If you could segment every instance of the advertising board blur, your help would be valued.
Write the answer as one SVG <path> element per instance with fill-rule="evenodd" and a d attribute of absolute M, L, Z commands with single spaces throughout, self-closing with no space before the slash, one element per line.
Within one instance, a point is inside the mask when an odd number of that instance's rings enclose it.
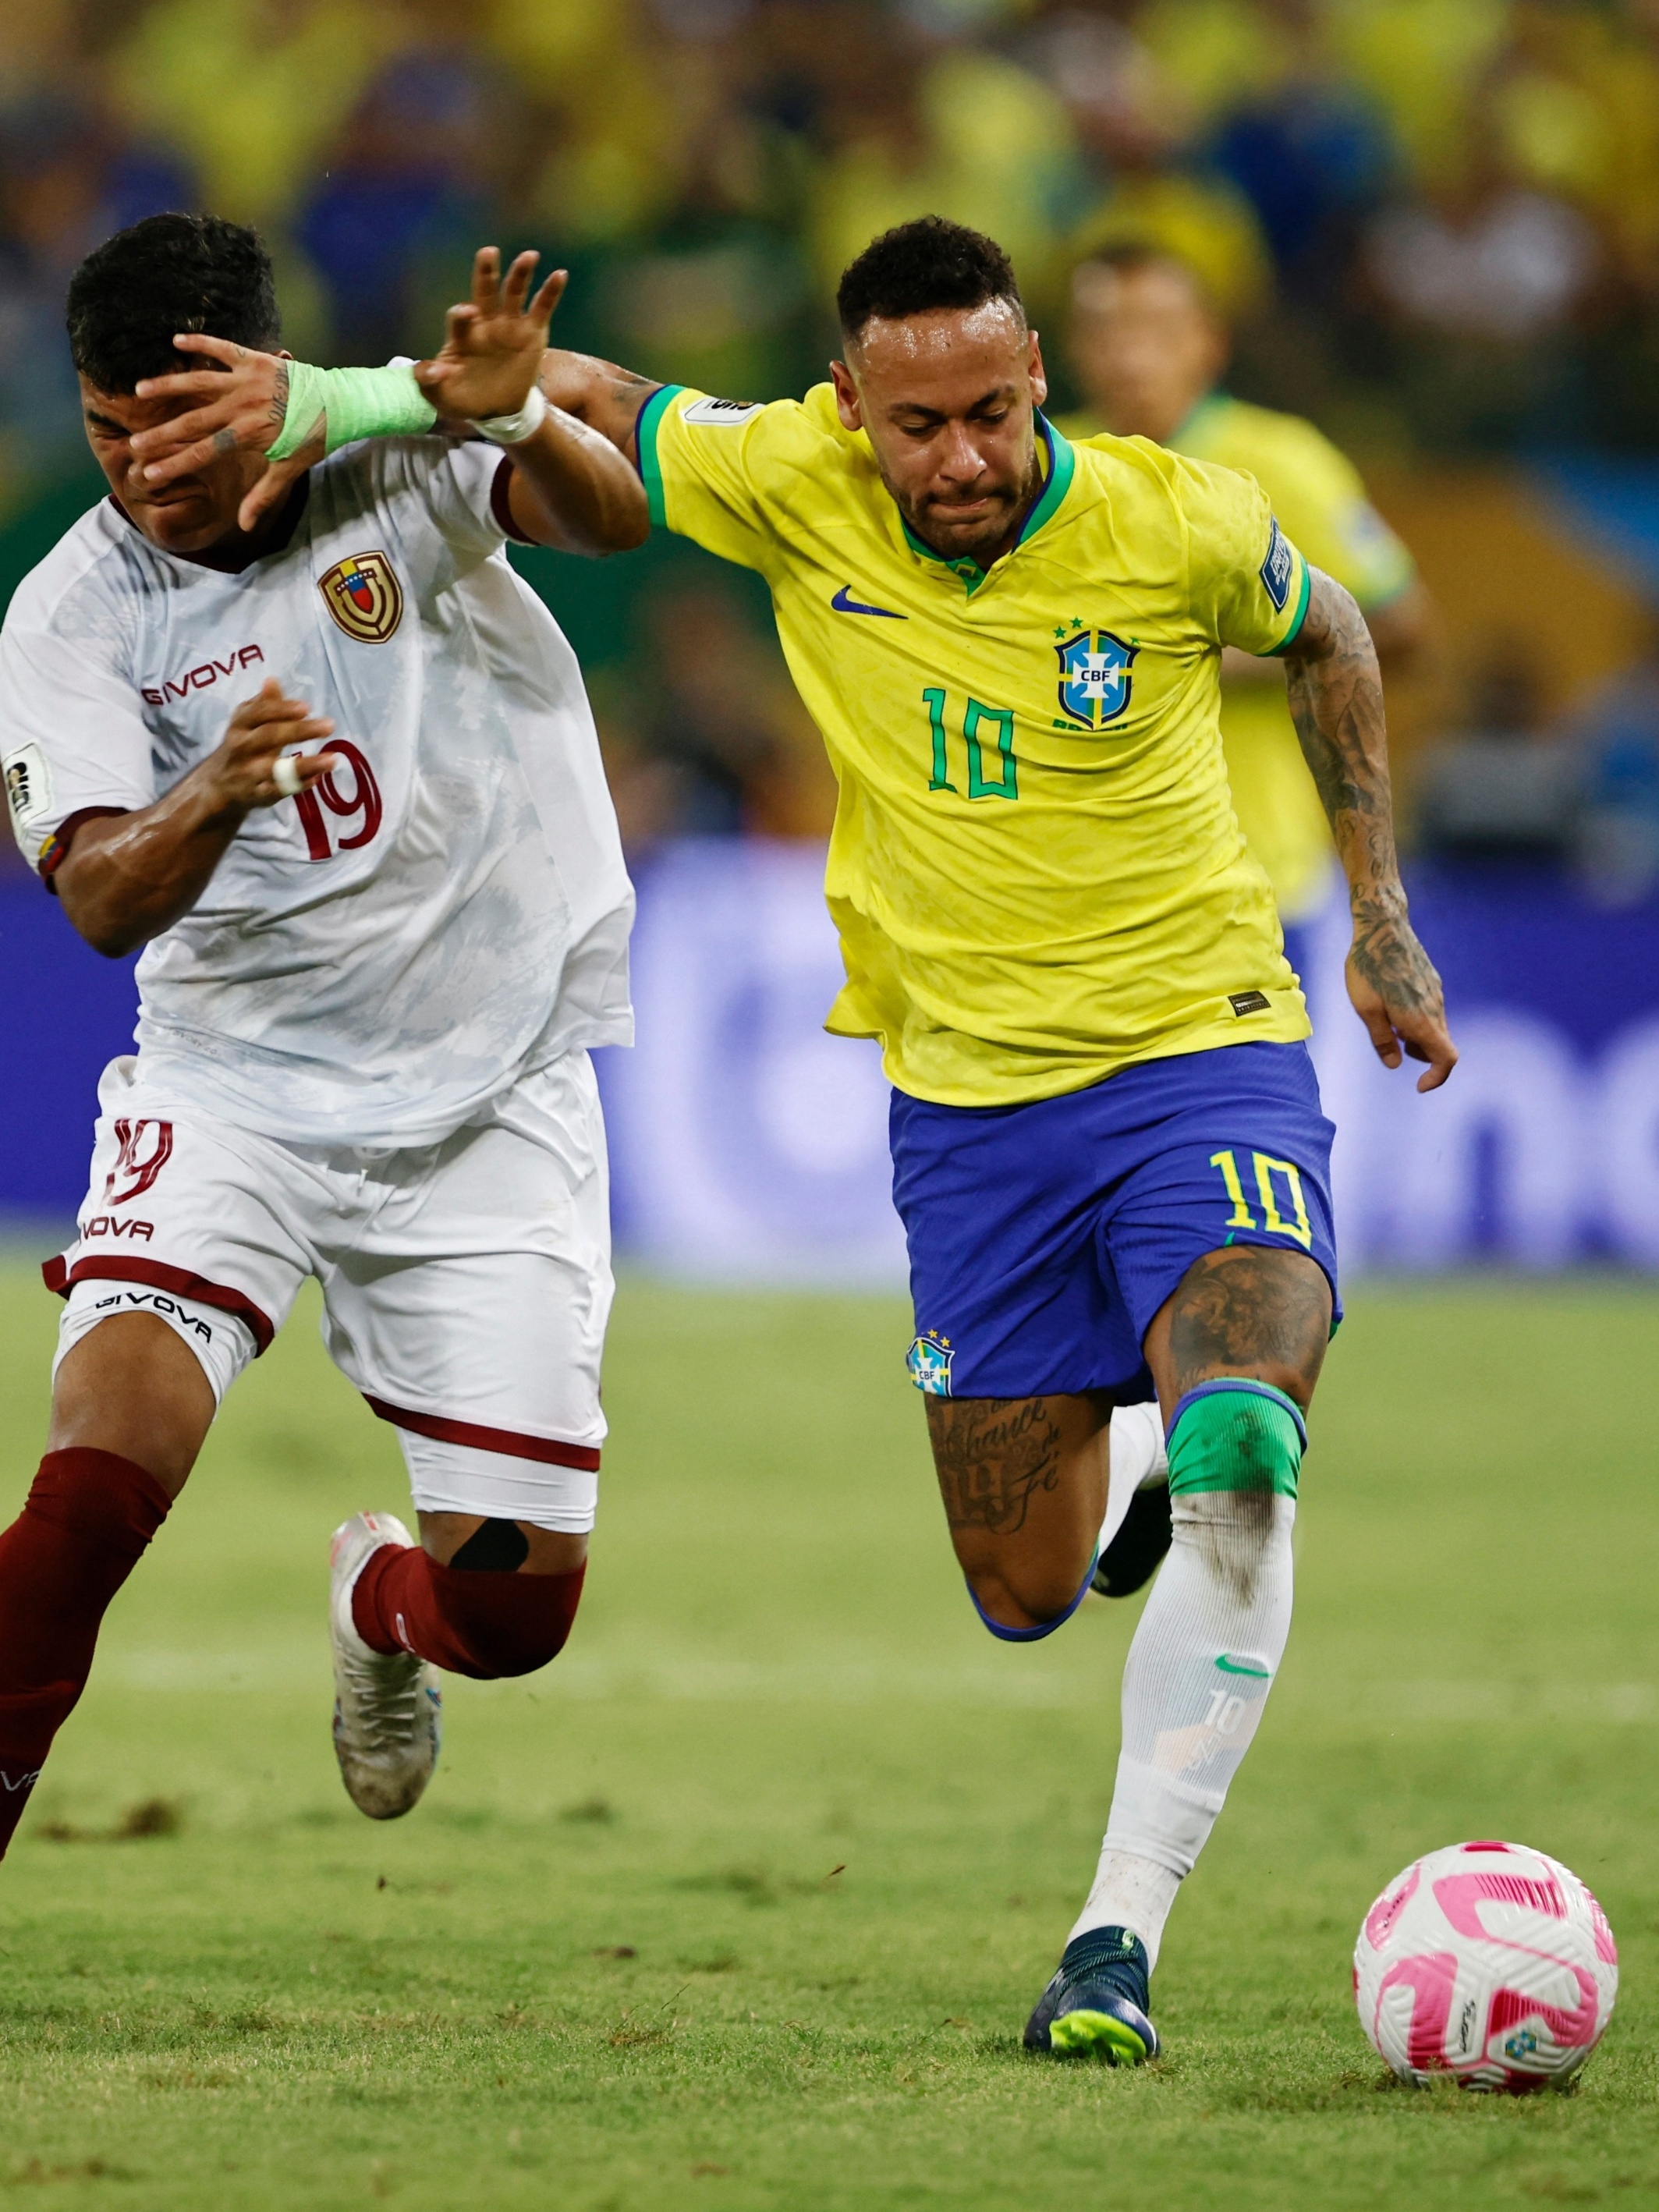
<path fill-rule="evenodd" d="M 1346 1267 L 1433 1271 L 1492 1263 L 1545 1271 L 1590 1262 L 1659 1271 L 1659 902 L 1608 911 L 1544 877 L 1496 873 L 1417 876 L 1413 911 L 1444 976 L 1462 1061 L 1443 1091 L 1419 1097 L 1412 1071 L 1385 1074 L 1341 997 L 1346 928 L 1338 911 L 1316 931 L 1307 976 L 1326 1105 L 1340 1128 L 1334 1164 L 1340 1237 Z M 900 1285 L 904 1240 L 889 1200 L 885 1086 L 874 1045 L 828 1036 L 820 1024 L 841 980 L 837 945 L 821 898 L 822 854 L 810 846 L 709 839 L 666 846 L 641 869 L 634 963 L 638 1046 L 598 1054 L 609 1115 L 618 1250 L 639 1264 L 690 1279 L 751 1284 Z M 7 972 L 5 1078 L 0 1087 L 0 1212 L 15 1222 L 65 1218 L 81 1199 L 100 1066 L 130 1045 L 133 1002 L 130 964 L 104 963 L 76 940 L 57 904 L 21 876 L 0 887 L 0 951 Z"/>

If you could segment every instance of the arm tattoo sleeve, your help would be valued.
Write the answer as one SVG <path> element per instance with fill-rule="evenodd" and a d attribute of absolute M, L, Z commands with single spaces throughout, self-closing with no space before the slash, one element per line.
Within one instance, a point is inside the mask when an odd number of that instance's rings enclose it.
<path fill-rule="evenodd" d="M 1382 690 L 1374 647 L 1363 616 L 1350 592 L 1316 569 L 1308 613 L 1295 644 L 1285 656 L 1289 706 L 1302 748 L 1324 806 L 1347 879 L 1356 928 L 1353 957 L 1360 974 L 1396 1007 L 1438 1005 L 1438 979 L 1404 921 L 1405 906 L 1395 841 Z"/>

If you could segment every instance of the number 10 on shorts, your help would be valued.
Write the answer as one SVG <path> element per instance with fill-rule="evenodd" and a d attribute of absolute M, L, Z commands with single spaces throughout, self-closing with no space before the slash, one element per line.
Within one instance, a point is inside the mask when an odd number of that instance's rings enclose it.
<path fill-rule="evenodd" d="M 1231 1148 L 1211 1156 L 1209 1164 L 1219 1172 L 1232 1208 L 1224 1225 L 1229 1229 L 1263 1230 L 1291 1237 L 1306 1249 L 1311 1249 L 1312 1231 L 1299 1170 L 1294 1164 L 1256 1152 L 1250 1155 L 1262 1218 L 1259 1224 L 1247 1200 L 1236 1154 Z M 1275 1176 L 1283 1178 L 1283 1188 L 1295 1217 L 1286 1220 L 1280 1209 Z"/>

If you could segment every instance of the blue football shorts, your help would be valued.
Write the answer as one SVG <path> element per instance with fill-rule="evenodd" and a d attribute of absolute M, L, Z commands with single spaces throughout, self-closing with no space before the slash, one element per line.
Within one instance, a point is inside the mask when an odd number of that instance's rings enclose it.
<path fill-rule="evenodd" d="M 1213 1249 L 1239 1243 L 1306 1251 L 1325 1271 L 1340 1319 L 1329 1186 L 1332 1125 L 1322 1115 L 1313 1062 L 1304 1043 L 1255 1042 L 1139 1063 L 1082 1091 L 1013 1107 L 964 1109 L 893 1093 L 890 1125 L 896 1204 L 907 1233 L 916 1332 L 908 1360 L 914 1382 L 930 1395 L 1006 1399 L 1107 1389 L 1127 1402 L 1154 1395 L 1140 1349 L 1147 1328 L 1194 1261 Z"/>

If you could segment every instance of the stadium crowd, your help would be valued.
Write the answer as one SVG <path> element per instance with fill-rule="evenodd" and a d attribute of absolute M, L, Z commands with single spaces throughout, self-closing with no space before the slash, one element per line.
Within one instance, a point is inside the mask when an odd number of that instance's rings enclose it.
<path fill-rule="evenodd" d="M 66 274 L 100 237 L 155 209 L 199 205 L 259 226 L 276 252 L 291 345 L 325 363 L 426 349 L 474 242 L 532 243 L 574 272 L 559 337 L 713 390 L 757 398 L 800 389 L 823 372 L 836 275 L 875 231 L 928 209 L 989 228 L 1011 249 L 1038 321 L 1063 319 L 1069 269 L 1081 253 L 1126 239 L 1162 243 L 1196 269 L 1238 331 L 1232 388 L 1311 417 L 1361 459 L 1591 445 L 1632 453 L 1659 451 L 1659 0 L 10 0 L 0 15 L 0 518 L 84 459 L 60 313 Z M 743 607 L 669 574 L 645 610 L 647 678 L 612 686 L 606 732 L 634 842 L 672 828 L 816 831 L 830 800 L 817 750 L 774 665 L 744 689 Z"/>

